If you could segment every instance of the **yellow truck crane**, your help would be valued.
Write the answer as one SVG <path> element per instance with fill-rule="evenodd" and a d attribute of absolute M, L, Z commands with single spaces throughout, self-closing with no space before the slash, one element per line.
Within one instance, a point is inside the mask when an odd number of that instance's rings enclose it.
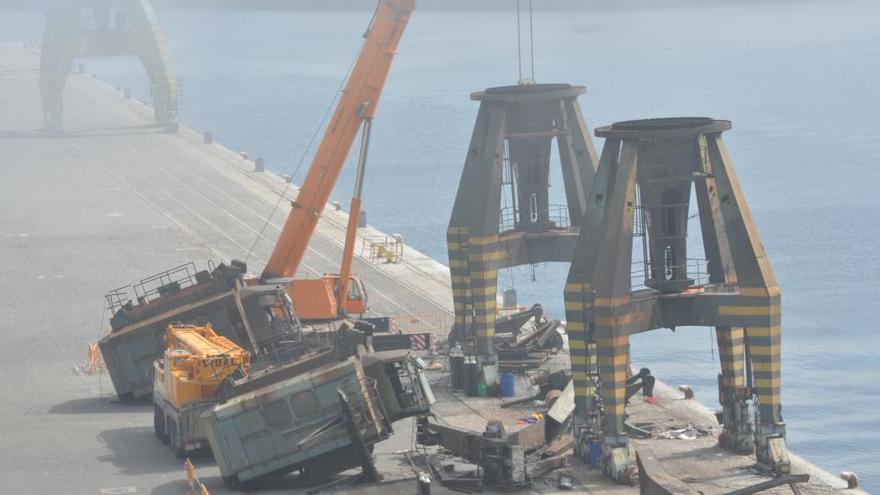
<path fill-rule="evenodd" d="M 217 403 L 221 386 L 226 379 L 238 375 L 246 375 L 250 368 L 250 354 L 227 338 L 216 334 L 210 324 L 202 326 L 196 325 L 169 324 L 167 328 L 164 358 L 154 362 L 154 428 L 157 436 L 180 456 L 208 447 L 206 436 L 200 425 L 199 417 Z"/>

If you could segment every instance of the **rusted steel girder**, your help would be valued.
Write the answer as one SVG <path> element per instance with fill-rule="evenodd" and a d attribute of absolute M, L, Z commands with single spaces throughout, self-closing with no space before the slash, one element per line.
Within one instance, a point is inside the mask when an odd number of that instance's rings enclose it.
<path fill-rule="evenodd" d="M 569 263 L 598 161 L 591 137 L 576 98 L 585 93 L 585 88 L 566 84 L 539 84 L 491 88 L 471 96 L 481 104 L 447 232 L 449 263 L 451 269 L 455 316 L 452 339 L 466 345 L 480 360 L 480 370 L 496 365 L 493 345 L 498 268 L 552 261 Z M 563 208 L 553 209 L 549 202 L 549 175 L 551 163 L 551 149 L 554 139 L 558 147 L 568 211 Z M 501 198 L 505 187 L 509 188 L 512 204 L 502 211 Z M 480 380 L 487 380 L 495 374 L 488 372 Z"/>
<path fill-rule="evenodd" d="M 576 398 L 575 420 L 578 437 L 578 451 L 587 455 L 589 442 L 602 438 L 602 463 L 608 476 L 629 482 L 634 470 L 624 426 L 630 335 L 654 329 L 693 325 L 716 327 L 721 358 L 721 400 L 724 411 L 723 445 L 737 453 L 756 451 L 758 459 L 781 473 L 789 470 L 780 400 L 780 342 L 781 330 L 780 293 L 720 133 L 730 128 L 730 122 L 703 118 L 679 118 L 622 122 L 595 130 L 606 141 L 564 292 Z M 701 281 L 689 262 L 686 244 L 691 186 L 695 189 L 709 279 Z M 642 237 L 645 262 L 641 289 L 633 290 L 632 250 L 634 234 Z M 744 402 L 756 398 L 758 425 L 753 433 Z M 599 395 L 602 400 L 601 426 L 593 420 Z"/>
<path fill-rule="evenodd" d="M 154 14 L 149 0 L 56 0 L 46 12 L 46 25 L 42 46 L 40 83 L 45 125 L 48 129 L 61 130 L 63 123 L 63 92 L 75 58 L 87 56 L 113 56 L 128 55 L 137 56 L 143 64 L 149 78 L 156 121 L 171 131 L 176 131 L 178 106 L 177 82 L 172 70 L 165 37 Z"/>

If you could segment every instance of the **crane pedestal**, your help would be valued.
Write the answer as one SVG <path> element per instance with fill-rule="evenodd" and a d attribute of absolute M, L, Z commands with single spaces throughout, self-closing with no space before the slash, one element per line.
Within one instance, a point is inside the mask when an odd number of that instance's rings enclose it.
<path fill-rule="evenodd" d="M 475 356 L 478 364 L 472 368 L 473 377 L 488 386 L 494 386 L 497 368 L 494 344 L 497 290 L 497 272 L 500 268 L 543 262 L 570 262 L 598 161 L 589 131 L 577 103 L 577 97 L 585 93 L 585 88 L 566 84 L 533 84 L 491 88 L 472 95 L 472 99 L 481 102 L 447 233 L 448 250 L 456 320 L 450 339 L 462 345 L 466 355 Z M 567 205 L 551 205 L 549 199 L 551 151 L 555 139 L 558 148 Z M 501 202 L 506 187 L 510 204 L 502 206 Z"/>
<path fill-rule="evenodd" d="M 136 55 L 143 64 L 149 78 L 156 121 L 170 131 L 177 131 L 177 118 L 178 104 L 177 83 L 172 70 L 165 37 L 154 14 L 149 0 L 84 0 L 74 1 L 58 0 L 47 12 L 41 55 L 40 82 L 45 126 L 51 130 L 61 130 L 63 123 L 63 91 L 75 57 Z"/>
<path fill-rule="evenodd" d="M 614 479 L 629 482 L 635 470 L 624 426 L 630 335 L 655 329 L 683 326 L 715 326 L 721 359 L 720 392 L 724 423 L 721 444 L 739 454 L 755 452 L 759 461 L 780 473 L 789 469 L 780 399 L 781 298 L 778 287 L 721 136 L 731 122 L 702 118 L 674 118 L 623 122 L 596 129 L 596 135 L 606 139 L 566 285 L 565 302 L 576 398 L 575 429 L 579 454 L 589 455 L 588 445 L 601 438 L 603 469 Z M 687 232 L 692 187 L 695 193 L 705 260 L 688 258 Z M 640 238 L 645 259 L 633 265 L 633 239 Z M 754 429 L 749 418 L 750 401 L 756 413 Z"/>

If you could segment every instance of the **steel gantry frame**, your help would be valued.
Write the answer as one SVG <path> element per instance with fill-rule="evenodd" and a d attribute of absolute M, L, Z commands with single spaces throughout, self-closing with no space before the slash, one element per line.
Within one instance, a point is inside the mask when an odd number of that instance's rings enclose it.
<path fill-rule="evenodd" d="M 532 84 L 492 88 L 472 94 L 472 99 L 481 103 L 447 232 L 449 263 L 451 271 L 455 316 L 452 339 L 465 345 L 467 351 L 480 362 L 471 370 L 478 374 L 472 383 L 496 384 L 497 364 L 493 343 L 497 292 L 497 273 L 500 268 L 543 262 L 570 262 L 598 161 L 591 137 L 576 98 L 586 92 L 583 87 L 564 84 Z M 568 212 L 553 217 L 549 200 L 551 153 L 554 138 L 557 142 Z M 508 221 L 502 228 L 502 188 L 509 185 L 513 202 Z"/>
<path fill-rule="evenodd" d="M 176 78 L 172 70 L 165 37 L 159 25 L 149 0 L 56 0 L 46 12 L 46 26 L 44 34 L 41 55 L 40 83 L 45 125 L 49 130 L 61 130 L 63 126 L 64 109 L 63 98 L 64 89 L 75 58 L 87 56 L 110 56 L 133 55 L 140 59 L 148 75 L 156 121 L 170 131 L 177 131 L 178 98 Z"/>
<path fill-rule="evenodd" d="M 620 481 L 629 481 L 635 470 L 624 425 L 630 335 L 654 329 L 682 326 L 715 326 L 721 359 L 720 398 L 723 409 L 722 446 L 741 454 L 756 452 L 758 460 L 778 472 L 789 471 L 780 397 L 781 294 L 739 184 L 721 134 L 730 127 L 730 122 L 705 118 L 677 118 L 622 122 L 595 130 L 605 141 L 597 174 L 565 288 L 566 315 L 576 393 L 575 430 L 578 454 L 589 456 L 591 442 L 602 442 L 602 465 L 607 475 Z M 686 239 L 691 186 L 694 185 L 709 278 L 706 283 L 695 281 L 688 267 Z M 642 222 L 648 239 L 644 289 L 632 290 L 632 247 L 635 222 Z M 752 427 L 748 411 L 751 398 L 755 403 L 756 429 Z"/>

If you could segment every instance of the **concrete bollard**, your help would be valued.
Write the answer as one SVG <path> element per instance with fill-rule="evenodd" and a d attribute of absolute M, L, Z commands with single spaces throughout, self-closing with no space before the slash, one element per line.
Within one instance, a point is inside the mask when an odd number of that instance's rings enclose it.
<path fill-rule="evenodd" d="M 255 160 L 254 167 L 254 171 L 257 172 L 264 172 L 264 162 L 263 158 L 258 158 Z"/>
<path fill-rule="evenodd" d="M 240 155 L 243 160 L 248 160 L 248 153 L 246 152 L 240 152 Z"/>
<path fill-rule="evenodd" d="M 684 398 L 687 399 L 693 399 L 694 397 L 694 392 L 691 386 L 687 385 L 680 385 L 678 388 L 679 392 L 680 391 L 684 394 Z"/>
<path fill-rule="evenodd" d="M 213 135 L 211 131 L 205 131 L 203 135 L 203 140 L 204 144 L 213 144 Z"/>
<path fill-rule="evenodd" d="M 840 472 L 840 477 L 847 482 L 847 489 L 854 489 L 859 487 L 859 479 L 856 473 L 848 471 Z"/>

